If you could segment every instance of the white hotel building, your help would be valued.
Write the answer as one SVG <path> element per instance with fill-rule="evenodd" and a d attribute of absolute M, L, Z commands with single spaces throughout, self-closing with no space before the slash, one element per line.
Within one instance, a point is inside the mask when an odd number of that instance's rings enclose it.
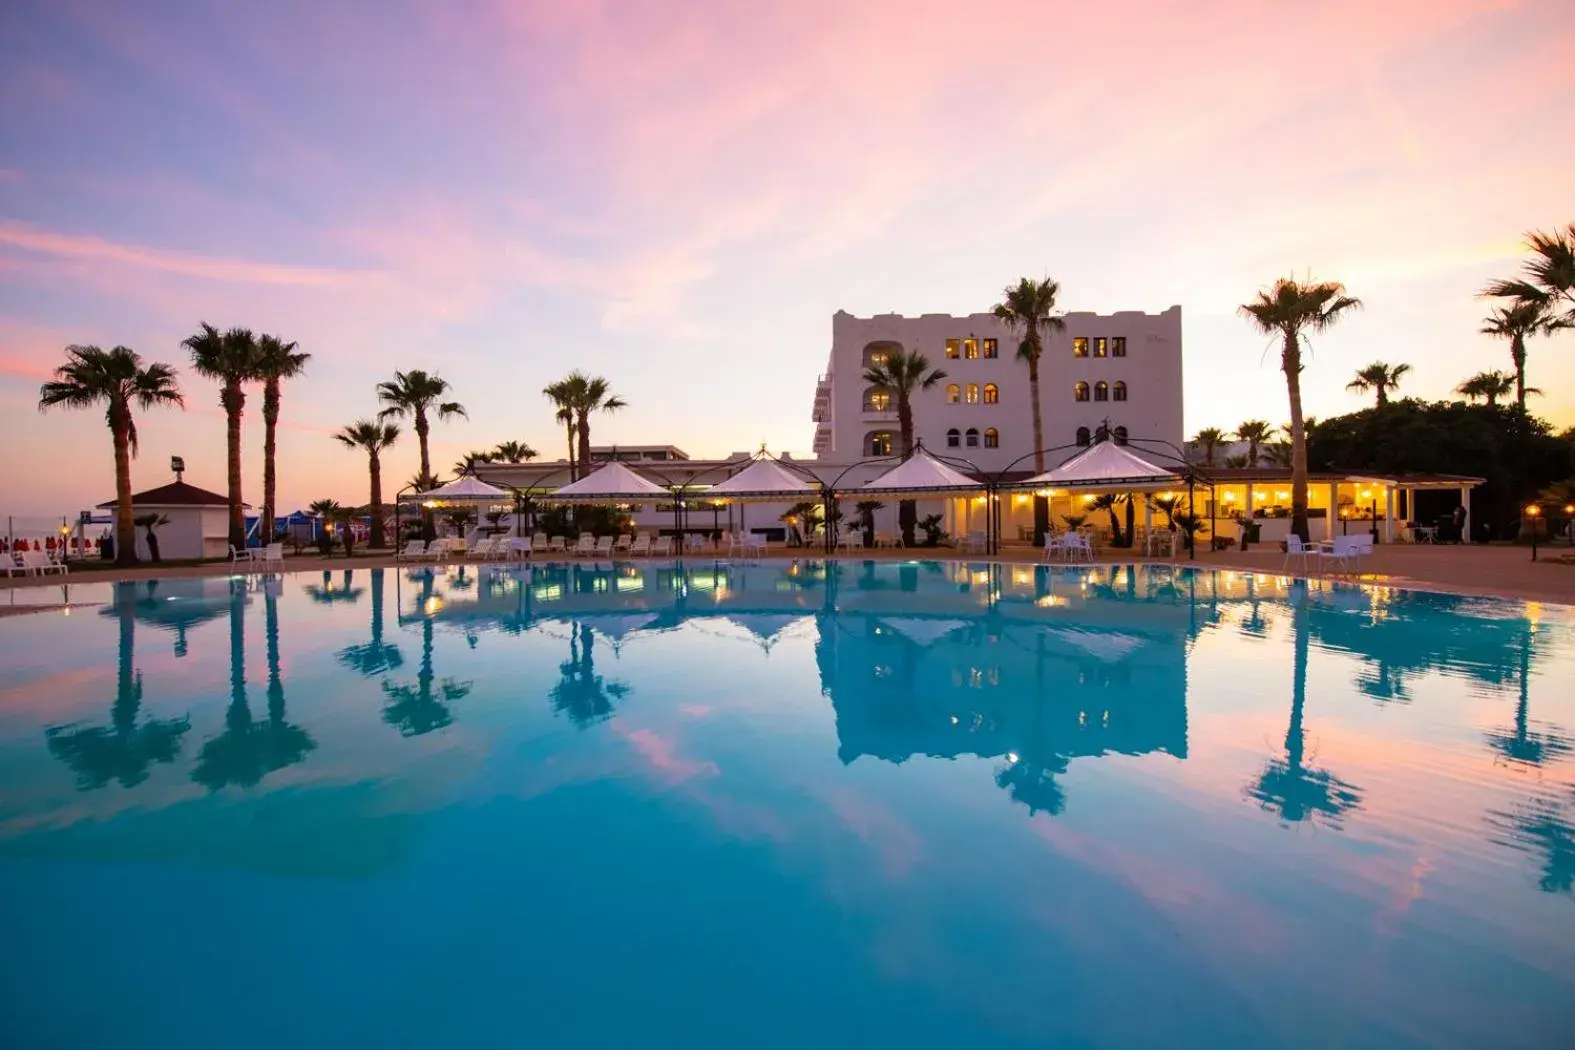
<path fill-rule="evenodd" d="M 1015 357 L 1019 339 L 991 314 L 904 316 L 889 314 L 862 318 L 840 311 L 833 318 L 832 348 L 825 373 L 818 378 L 814 401 L 814 451 L 819 459 L 845 463 L 900 451 L 895 403 L 886 393 L 863 381 L 864 370 L 892 350 L 922 351 L 948 378 L 913 399 L 915 437 L 935 453 L 968 461 L 984 471 L 999 471 L 1035 450 L 1027 367 Z M 1174 305 L 1162 313 L 1066 314 L 1064 331 L 1048 333 L 1040 363 L 1040 394 L 1045 448 L 1089 442 L 1102 424 L 1117 438 L 1161 440 L 1180 447 L 1183 437 L 1182 308 Z M 1049 455 L 1047 468 L 1071 453 Z M 1030 457 L 1018 467 L 1033 467 Z"/>

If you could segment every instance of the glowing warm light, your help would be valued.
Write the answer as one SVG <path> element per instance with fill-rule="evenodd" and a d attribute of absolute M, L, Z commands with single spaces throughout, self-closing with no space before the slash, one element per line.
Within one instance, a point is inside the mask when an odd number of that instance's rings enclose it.
<path fill-rule="evenodd" d="M 1282 500 L 1289 498 L 1289 491 L 1281 490 L 1275 493 L 1276 498 Z"/>
<path fill-rule="evenodd" d="M 1540 507 L 1534 503 L 1526 507 L 1526 515 L 1534 518 L 1540 515 L 1541 511 Z"/>
<path fill-rule="evenodd" d="M 1365 500 L 1371 498 L 1373 494 L 1370 489 L 1360 490 L 1360 497 Z"/>
<path fill-rule="evenodd" d="M 443 600 L 438 596 L 432 596 L 426 600 L 423 606 L 423 610 L 426 615 L 434 615 L 443 608 Z"/>
<path fill-rule="evenodd" d="M 1083 497 L 1083 502 L 1086 504 L 1091 503 L 1097 498 L 1092 494 L 1085 494 Z"/>
<path fill-rule="evenodd" d="M 433 509 L 439 507 L 439 502 L 435 500 L 427 500 L 422 503 L 422 506 L 427 509 Z"/>
<path fill-rule="evenodd" d="M 1224 493 L 1223 500 L 1227 503 L 1235 503 L 1235 498 L 1234 493 L 1228 491 Z"/>
<path fill-rule="evenodd" d="M 1019 755 L 1015 752 L 1008 752 L 1006 757 L 1009 762 L 1014 764 L 1019 761 Z"/>
<path fill-rule="evenodd" d="M 1567 504 L 1564 508 L 1564 513 L 1567 515 L 1575 515 L 1575 504 Z"/>

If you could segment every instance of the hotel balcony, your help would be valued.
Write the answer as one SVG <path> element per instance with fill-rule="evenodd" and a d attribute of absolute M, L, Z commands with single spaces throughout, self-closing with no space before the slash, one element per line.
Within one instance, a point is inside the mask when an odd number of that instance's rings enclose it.
<path fill-rule="evenodd" d="M 832 444 L 832 432 L 829 426 L 823 424 L 816 427 L 812 449 L 818 456 L 831 450 Z"/>

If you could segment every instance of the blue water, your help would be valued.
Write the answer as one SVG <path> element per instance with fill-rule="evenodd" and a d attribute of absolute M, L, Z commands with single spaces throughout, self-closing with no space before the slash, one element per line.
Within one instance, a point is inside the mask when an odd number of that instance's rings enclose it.
<path fill-rule="evenodd" d="M 342 572 L 82 586 L 33 593 L 71 606 L 0 620 L 0 1042 L 7 1047 L 1100 1047 L 1230 1048 L 1571 1047 L 1575 1036 L 1575 624 L 1566 608 L 1161 568 L 1054 569 L 940 563 L 683 564 Z"/>

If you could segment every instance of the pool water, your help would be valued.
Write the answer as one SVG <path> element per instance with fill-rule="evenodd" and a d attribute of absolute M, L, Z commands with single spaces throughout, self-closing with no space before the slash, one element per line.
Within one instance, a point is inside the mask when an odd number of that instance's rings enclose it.
<path fill-rule="evenodd" d="M 1160 567 L 1039 568 L 951 563 L 689 562 L 309 573 L 52 588 L 69 607 L 0 620 L 0 1027 L 6 1047 L 1107 1047 L 1224 1048 L 1571 1047 L 1575 1029 L 1575 619 L 1558 607 Z"/>

